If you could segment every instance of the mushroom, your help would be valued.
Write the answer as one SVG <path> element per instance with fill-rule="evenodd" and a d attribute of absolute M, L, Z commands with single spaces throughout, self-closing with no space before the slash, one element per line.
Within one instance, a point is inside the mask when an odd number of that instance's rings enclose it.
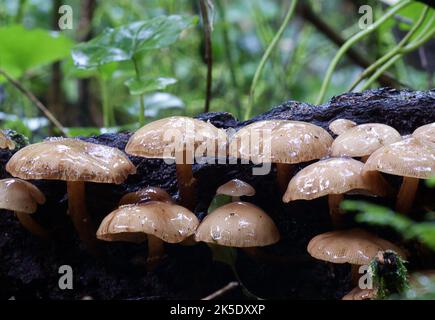
<path fill-rule="evenodd" d="M 249 247 L 267 246 L 278 242 L 280 237 L 278 229 L 272 219 L 260 208 L 250 203 L 246 202 L 236 201 L 225 205 L 218 208 L 206 216 L 197 229 L 195 235 L 195 240 L 223 246 L 244 248 Z"/>
<path fill-rule="evenodd" d="M 277 170 L 277 181 L 280 188 L 284 193 L 291 175 L 291 165 L 294 164 L 322 158 L 329 155 L 331 143 L 334 141 L 327 131 L 320 127 L 312 124 L 298 121 L 280 120 L 263 121 L 255 122 L 244 127 L 237 132 L 233 137 L 237 143 L 239 155 L 240 159 L 255 160 L 252 162 L 271 163 L 275 163 Z M 267 135 L 265 138 L 266 132 L 270 132 L 270 142 Z M 259 140 L 256 145 L 253 140 Z"/>
<path fill-rule="evenodd" d="M 49 238 L 49 233 L 32 218 L 29 216 L 37 210 L 37 205 L 45 204 L 45 196 L 36 186 L 26 181 L 19 179 L 11 178 L 0 180 L 0 209 L 4 209 L 14 211 L 16 216 L 24 228 L 25 228 L 33 234 L 40 237 L 45 238 Z"/>
<path fill-rule="evenodd" d="M 385 196 L 390 188 L 386 181 L 382 178 L 380 174 L 373 172 L 363 174 L 364 163 L 351 158 L 329 158 L 331 159 L 322 160 L 312 164 L 299 171 L 291 180 L 283 197 L 283 202 L 288 202 L 296 200 L 310 200 L 324 196 L 328 196 L 328 200 L 330 213 L 333 224 L 338 228 L 341 224 L 340 204 L 343 198 L 343 194 L 350 192 L 350 191 L 358 193 L 367 192 L 372 195 Z"/>
<path fill-rule="evenodd" d="M 152 122 L 144 126 L 140 129 L 130 138 L 126 147 L 126 152 L 133 155 L 148 158 L 155 158 L 169 160 L 175 160 L 178 184 L 180 195 L 180 204 L 192 210 L 194 209 L 195 203 L 195 180 L 192 173 L 193 155 L 200 156 L 204 156 L 205 151 L 214 153 L 214 155 L 223 151 L 226 156 L 226 144 L 219 143 L 222 136 L 226 139 L 226 134 L 224 130 L 217 128 L 210 123 L 188 117 L 174 116 Z M 213 150 L 206 148 L 202 150 L 199 148 L 205 141 Z"/>
<path fill-rule="evenodd" d="M 329 124 L 329 129 L 336 135 L 340 135 L 347 131 L 348 130 L 356 126 L 357 124 L 354 122 L 350 120 L 344 119 L 336 119 Z"/>
<path fill-rule="evenodd" d="M 249 184 L 241 180 L 237 179 L 232 179 L 218 188 L 216 194 L 221 195 L 225 195 L 230 196 L 232 197 L 232 201 L 240 201 L 240 197 L 243 196 L 251 196 L 255 195 L 255 189 Z"/>
<path fill-rule="evenodd" d="M 342 300 L 370 300 L 375 298 L 376 294 L 375 290 L 371 289 L 361 289 L 358 287 L 356 287 L 353 289 L 348 293 L 344 296 L 343 295 Z"/>
<path fill-rule="evenodd" d="M 24 179 L 64 180 L 67 184 L 69 214 L 81 240 L 87 245 L 91 252 L 96 253 L 95 229 L 86 209 L 85 188 L 85 182 L 110 183 L 121 184 L 129 174 L 134 174 L 137 170 L 125 154 L 118 149 L 68 138 L 57 138 L 27 146 L 21 149 L 13 155 L 7 164 L 6 169 L 11 175 Z"/>
<path fill-rule="evenodd" d="M 155 201 L 151 201 L 146 203 L 126 205 L 120 207 L 104 218 L 100 225 L 96 234 L 98 239 L 106 241 L 124 241 L 138 243 L 148 240 L 148 264 L 149 268 L 153 268 L 164 255 L 164 242 L 173 243 L 179 243 L 194 233 L 199 223 L 197 218 L 190 210 L 178 205 L 165 202 Z"/>
<path fill-rule="evenodd" d="M 365 161 L 367 156 L 368 156 L 381 147 L 402 140 L 400 133 L 396 130 L 388 125 L 376 123 L 369 123 L 356 126 L 339 135 L 332 144 L 331 149 L 331 155 L 334 157 L 361 157 L 363 162 Z"/>
<path fill-rule="evenodd" d="M 435 143 L 435 122 L 425 125 L 424 125 L 418 128 L 413 132 L 412 136 L 417 138 L 421 138 L 429 141 L 433 143 Z"/>
<path fill-rule="evenodd" d="M 380 171 L 385 173 L 404 177 L 403 181 L 397 196 L 396 206 L 396 210 L 403 213 L 408 213 L 413 203 L 418 187 L 419 179 L 428 179 L 434 176 L 435 172 L 435 144 L 429 141 L 412 137 L 381 148 L 374 152 L 368 159 L 364 167 L 364 171 Z"/>
<path fill-rule="evenodd" d="M 119 202 L 119 206 L 130 204 L 136 204 L 151 201 L 156 201 L 167 202 L 172 203 L 173 201 L 170 195 L 164 190 L 158 187 L 146 187 L 135 192 L 131 192 L 126 194 L 121 198 Z"/>
<path fill-rule="evenodd" d="M 14 141 L 8 136 L 3 132 L 0 129 L 0 149 L 4 149 L 9 148 L 7 149 L 12 150 L 16 148 Z"/>
<path fill-rule="evenodd" d="M 352 280 L 354 285 L 358 285 L 359 273 L 359 266 L 364 265 L 368 265 L 373 258 L 377 255 L 379 251 L 392 250 L 405 260 L 406 254 L 399 247 L 388 241 L 380 238 L 362 229 L 351 229 L 349 230 L 343 230 L 327 232 L 316 236 L 309 242 L 307 249 L 309 254 L 316 259 L 333 263 L 338 264 L 348 263 L 352 265 Z"/>

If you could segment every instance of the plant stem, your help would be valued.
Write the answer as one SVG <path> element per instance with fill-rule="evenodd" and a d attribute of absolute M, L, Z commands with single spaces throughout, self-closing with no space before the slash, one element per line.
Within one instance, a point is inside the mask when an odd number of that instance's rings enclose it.
<path fill-rule="evenodd" d="M 212 51 L 211 28 L 206 0 L 199 0 L 201 16 L 202 18 L 203 26 L 205 41 L 205 47 L 204 58 L 207 65 L 206 91 L 206 96 L 204 108 L 204 112 L 208 112 L 210 109 L 211 94 L 212 82 L 212 66 L 213 62 Z"/>
<path fill-rule="evenodd" d="M 111 126 L 111 123 L 112 119 L 109 104 L 107 89 L 107 86 L 104 78 L 100 76 L 99 75 L 98 80 L 98 81 L 100 88 L 102 102 L 103 122 L 103 126 L 106 128 Z"/>
<path fill-rule="evenodd" d="M 325 95 L 330 83 L 333 73 L 340 60 L 343 56 L 353 45 L 366 36 L 374 31 L 400 10 L 413 2 L 410 0 L 404 0 L 393 7 L 377 21 L 367 28 L 361 31 L 354 35 L 344 43 L 330 63 L 321 87 L 316 103 L 318 105 L 322 103 L 324 99 Z"/>
<path fill-rule="evenodd" d="M 145 112 L 144 99 L 144 95 L 142 94 L 139 96 L 140 100 L 140 107 L 138 121 L 139 121 L 139 125 L 142 126 L 145 124 Z M 132 59 L 134 66 L 137 79 L 140 81 L 141 77 L 140 69 L 138 63 L 137 58 L 134 56 Z"/>
<path fill-rule="evenodd" d="M 252 112 L 254 101 L 255 89 L 260 76 L 265 65 L 274 48 L 275 48 L 279 41 L 295 10 L 298 0 L 293 0 L 288 10 L 283 22 L 262 57 L 254 75 L 253 82 L 252 80 L 250 91 L 248 107 L 247 107 L 244 118 L 246 120 L 250 118 Z"/>
<path fill-rule="evenodd" d="M 415 24 L 410 30 L 397 45 L 383 56 L 377 60 L 363 71 L 354 82 L 351 86 L 348 91 L 352 91 L 363 79 L 367 77 L 374 72 L 377 68 L 383 64 L 399 52 L 408 42 L 410 38 L 414 35 L 417 30 L 421 25 L 425 19 L 428 11 L 428 7 L 425 7 L 417 22 Z"/>

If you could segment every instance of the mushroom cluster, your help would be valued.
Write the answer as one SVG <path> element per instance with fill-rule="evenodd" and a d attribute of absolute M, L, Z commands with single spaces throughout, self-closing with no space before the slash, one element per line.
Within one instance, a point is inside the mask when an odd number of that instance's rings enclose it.
<path fill-rule="evenodd" d="M 34 185 L 21 179 L 63 180 L 67 184 L 68 212 L 80 238 L 92 253 L 99 254 L 97 239 L 107 241 L 148 242 L 148 268 L 154 269 L 165 256 L 164 243 L 204 242 L 210 245 L 240 248 L 254 254 L 257 248 L 274 244 L 280 240 L 280 234 L 272 216 L 244 198 L 255 195 L 256 191 L 250 184 L 238 179 L 230 180 L 216 190 L 216 194 L 227 197 L 227 201 L 212 208 L 201 222 L 195 215 L 197 184 L 192 172 L 192 164 L 199 158 L 228 158 L 234 144 L 237 158 L 257 163 L 266 162 L 275 164 L 278 187 L 284 203 L 327 197 L 331 219 L 336 230 L 318 235 L 309 242 L 307 251 L 314 258 L 332 263 L 350 263 L 353 275 L 357 275 L 357 266 L 368 263 L 380 250 L 394 250 L 401 258 L 406 258 L 404 251 L 392 243 L 360 229 L 345 229 L 339 205 L 345 195 L 351 193 L 365 196 L 388 197 L 395 192 L 382 175 L 396 175 L 404 178 L 397 195 L 396 209 L 404 214 L 410 211 L 417 191 L 419 180 L 433 177 L 435 173 L 435 123 L 417 128 L 410 137 L 402 137 L 395 129 L 384 124 L 371 123 L 359 125 L 347 119 L 337 119 L 330 124 L 329 130 L 338 136 L 334 139 L 324 128 L 308 123 L 286 120 L 259 121 L 246 126 L 231 135 L 207 122 L 185 117 L 170 117 L 147 124 L 133 134 L 124 150 L 68 138 L 52 139 L 24 147 L 14 154 L 5 168 L 15 178 L 0 180 L 0 208 L 13 211 L 23 226 L 35 235 L 47 238 L 51 233 L 31 218 L 38 205 L 44 203 L 45 197 Z M 86 182 L 120 184 L 130 175 L 136 173 L 136 169 L 126 154 L 175 162 L 179 192 L 178 203 L 163 189 L 152 186 L 124 195 L 116 208 L 103 219 L 98 229 L 86 208 Z M 347 298 L 364 298 L 373 296 L 370 292 L 361 292 L 356 289 Z M 14 147 L 0 131 L 0 147 Z M 297 172 L 295 164 L 301 164 L 303 168 Z"/>

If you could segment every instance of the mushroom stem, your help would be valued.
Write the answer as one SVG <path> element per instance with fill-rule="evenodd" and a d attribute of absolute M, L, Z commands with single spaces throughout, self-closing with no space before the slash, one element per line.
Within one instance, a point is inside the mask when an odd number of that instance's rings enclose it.
<path fill-rule="evenodd" d="M 163 240 L 160 239 L 150 234 L 147 235 L 148 239 L 148 250 L 147 267 L 149 271 L 153 270 L 158 265 L 165 254 L 164 244 Z"/>
<path fill-rule="evenodd" d="M 192 168 L 192 164 L 188 164 L 187 161 L 186 151 L 183 151 L 183 158 L 182 163 L 176 163 L 176 172 L 178 185 L 180 196 L 180 204 L 185 207 L 193 211 L 195 207 L 195 180 L 193 176 Z"/>
<path fill-rule="evenodd" d="M 343 223 L 342 217 L 341 215 L 340 204 L 343 199 L 343 195 L 339 194 L 332 194 L 328 195 L 328 201 L 330 214 L 333 226 L 337 228 L 341 227 Z"/>
<path fill-rule="evenodd" d="M 85 182 L 79 181 L 67 181 L 68 205 L 69 214 L 71 218 L 75 228 L 77 230 L 79 237 L 85 244 L 90 252 L 94 254 L 98 254 L 97 246 L 97 242 L 95 234 L 96 230 L 88 213 L 86 209 L 85 194 Z"/>
<path fill-rule="evenodd" d="M 46 239 L 50 238 L 49 237 L 49 232 L 34 220 L 29 214 L 21 212 L 16 211 L 15 214 L 17 218 L 23 227 L 33 234 L 37 236 Z"/>
<path fill-rule="evenodd" d="M 277 175 L 277 182 L 281 192 L 283 193 L 287 190 L 288 184 L 290 180 L 292 171 L 292 165 L 290 164 L 280 163 L 276 163 Z"/>
<path fill-rule="evenodd" d="M 414 201 L 417 190 L 418 189 L 419 179 L 410 177 L 403 177 L 403 181 L 397 196 L 396 206 L 396 210 L 404 214 L 408 213 L 410 210 Z"/>

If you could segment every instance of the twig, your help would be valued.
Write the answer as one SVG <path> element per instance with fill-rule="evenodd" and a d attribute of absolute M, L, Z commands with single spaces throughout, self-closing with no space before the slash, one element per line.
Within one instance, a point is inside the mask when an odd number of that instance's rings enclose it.
<path fill-rule="evenodd" d="M 203 26 L 205 41 L 205 47 L 204 58 L 207 65 L 206 93 L 206 97 L 205 101 L 204 112 L 208 112 L 210 109 L 211 94 L 212 80 L 212 66 L 213 62 L 212 53 L 211 30 L 211 28 L 206 0 L 199 0 L 201 16 L 202 18 Z"/>
<path fill-rule="evenodd" d="M 251 113 L 253 108 L 254 100 L 255 90 L 258 80 L 265 65 L 274 48 L 275 48 L 279 41 L 295 10 L 298 0 L 293 0 L 281 25 L 278 31 L 267 48 L 261 59 L 256 71 L 254 75 L 253 81 L 252 81 L 250 90 L 249 103 L 245 115 L 245 121 L 251 117 Z"/>
<path fill-rule="evenodd" d="M 310 6 L 304 3 L 301 3 L 298 8 L 300 13 L 302 17 L 314 26 L 320 32 L 339 47 L 340 47 L 344 44 L 346 40 L 313 11 Z M 363 68 L 369 67 L 371 63 L 356 50 L 350 47 L 346 53 L 347 57 L 356 64 Z M 382 86 L 393 87 L 399 87 L 399 84 L 397 80 L 393 78 L 390 74 L 385 73 L 378 79 Z"/>
<path fill-rule="evenodd" d="M 239 283 L 235 281 L 227 284 L 227 285 L 213 293 L 204 298 L 200 299 L 203 300 L 212 300 L 217 298 L 225 294 L 229 291 L 230 291 L 239 286 Z"/>
<path fill-rule="evenodd" d="M 352 45 L 356 43 L 367 35 L 375 31 L 378 27 L 384 23 L 390 18 L 395 15 L 398 11 L 407 6 L 413 1 L 409 0 L 404 0 L 392 8 L 377 21 L 367 28 L 357 33 L 347 40 L 339 50 L 329 65 L 329 66 L 322 84 L 316 103 L 318 105 L 322 103 L 331 80 L 332 76 L 337 65 L 342 56 L 347 52 Z"/>
<path fill-rule="evenodd" d="M 63 126 L 56 118 L 44 105 L 34 94 L 24 87 L 16 80 L 7 74 L 4 70 L 0 69 L 0 74 L 2 75 L 13 85 L 31 101 L 53 124 L 60 132 L 62 136 L 67 136 L 67 134 Z"/>

